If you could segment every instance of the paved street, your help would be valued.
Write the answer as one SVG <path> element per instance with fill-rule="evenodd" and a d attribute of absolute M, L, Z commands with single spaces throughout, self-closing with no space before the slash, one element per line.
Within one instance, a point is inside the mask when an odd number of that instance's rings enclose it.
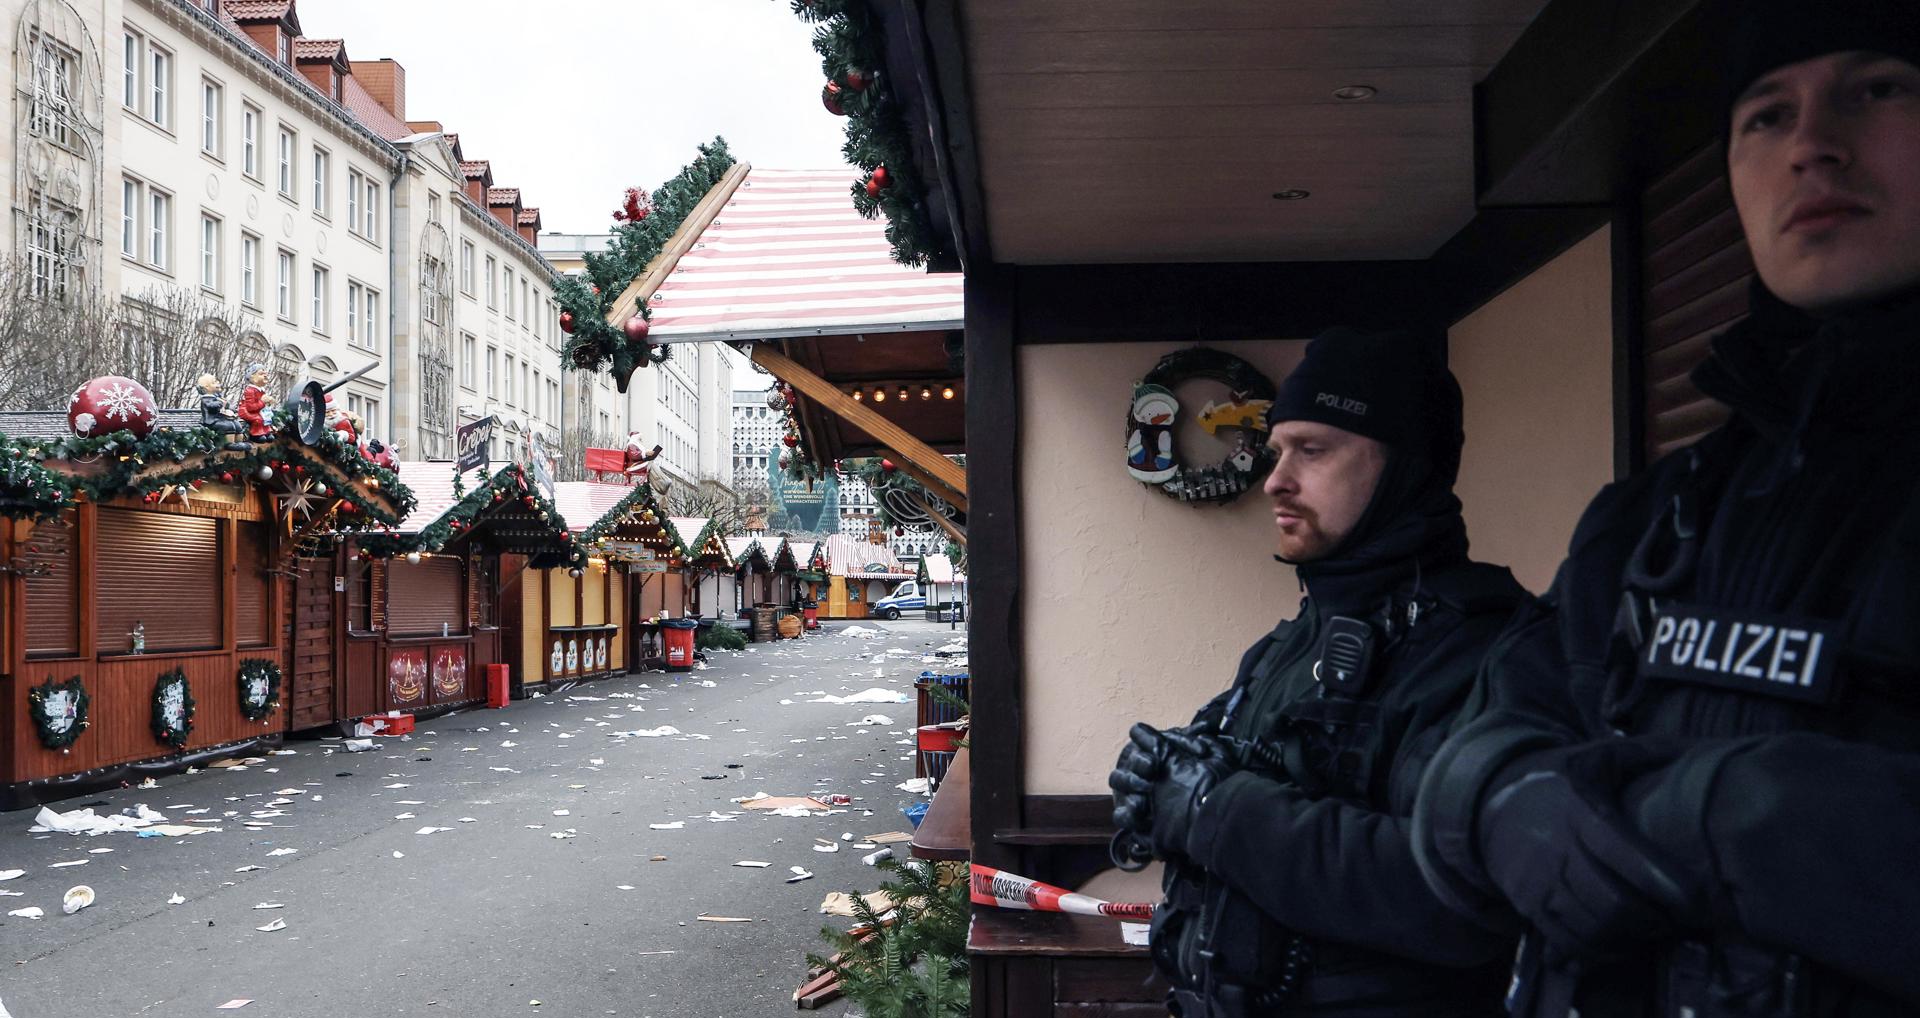
<path fill-rule="evenodd" d="M 879 876 L 849 844 L 832 854 L 813 851 L 815 841 L 909 829 L 897 808 L 915 797 L 894 787 L 912 776 L 913 704 L 807 703 L 881 686 L 910 696 L 926 655 L 955 637 L 945 625 L 896 621 L 874 640 L 828 633 L 713 657 L 711 667 L 678 677 L 655 673 L 590 684 L 500 710 L 475 710 L 423 723 L 409 741 L 380 739 L 381 751 L 347 755 L 336 741 L 289 741 L 292 752 L 239 771 L 212 770 L 53 805 L 111 814 L 143 802 L 176 823 L 237 813 L 216 832 L 181 838 L 28 834 L 34 811 L 0 814 L 0 870 L 23 869 L 25 876 L 0 883 L 0 912 L 38 905 L 46 919 L 0 918 L 0 1001 L 15 1018 L 206 1015 L 227 1000 L 252 998 L 239 1016 L 500 1015 L 766 1016 L 792 1012 L 791 995 L 824 922 L 816 910 L 828 891 L 875 888 Z M 763 791 L 774 795 L 851 794 L 853 806 L 829 816 L 707 818 L 742 809 L 729 800 Z M 71 917 L 60 913 L 62 892 L 82 882 L 96 889 L 97 904 Z M 236 821 L 278 809 L 270 827 L 248 830 Z M 698 922 L 700 914 L 752 918 L 752 923 Z M 614 736 L 664 726 L 684 735 Z M 871 713 L 891 717 L 891 726 L 857 724 Z M 794 864 L 817 876 L 788 885 Z M 736 860 L 770 861 L 767 869 L 734 868 Z M 257 932 L 277 919 L 285 930 Z"/>

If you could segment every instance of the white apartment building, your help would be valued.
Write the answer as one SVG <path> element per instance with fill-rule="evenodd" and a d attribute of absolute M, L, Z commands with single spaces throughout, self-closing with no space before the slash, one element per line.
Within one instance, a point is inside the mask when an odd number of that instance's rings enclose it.
<path fill-rule="evenodd" d="M 772 464 L 777 463 L 783 426 L 783 414 L 768 407 L 768 389 L 733 390 L 731 401 L 731 412 L 733 431 L 731 446 L 735 476 L 757 485 L 766 484 Z"/>
<path fill-rule="evenodd" d="M 535 247 L 541 218 L 514 189 L 494 187 L 489 164 L 464 159 L 457 137 L 433 121 L 407 121 L 405 70 L 393 60 L 353 61 L 343 40 L 304 39 L 293 0 L 5 0 L 15 45 L 0 56 L 17 89 L 11 147 L 14 248 L 46 289 L 91 285 L 131 295 L 158 288 L 184 289 L 242 310 L 258 327 L 237 339 L 283 372 L 329 381 L 371 362 L 373 369 L 346 386 L 343 403 L 407 458 L 450 458 L 456 426 L 490 413 L 497 417 L 495 457 L 522 459 L 535 432 L 557 441 L 562 429 L 586 425 L 608 434 L 625 431 L 625 408 L 606 376 L 561 371 L 553 270 Z"/>

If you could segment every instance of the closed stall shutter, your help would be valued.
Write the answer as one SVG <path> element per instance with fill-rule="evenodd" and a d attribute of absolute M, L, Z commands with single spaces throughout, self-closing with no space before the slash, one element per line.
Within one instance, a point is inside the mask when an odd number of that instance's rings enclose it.
<path fill-rule="evenodd" d="M 270 579 L 266 571 L 269 565 L 266 549 L 266 526 L 260 523 L 240 522 L 237 526 L 235 608 L 237 645 L 241 647 L 262 646 L 270 642 L 268 630 L 268 608 Z"/>
<path fill-rule="evenodd" d="M 1732 200 L 1718 143 L 1705 147 L 1647 188 L 1642 197 L 1642 307 L 1644 335 L 1644 449 L 1648 463 L 1703 436 L 1726 419 L 1726 408 L 1699 393 L 1687 376 L 1708 354 L 1712 338 L 1746 314 L 1753 267 Z"/>
<path fill-rule="evenodd" d="M 466 613 L 462 580 L 463 560 L 452 556 L 431 556 L 414 565 L 400 559 L 391 563 L 387 572 L 387 629 L 393 636 L 439 635 L 443 632 L 464 633 Z"/>
<path fill-rule="evenodd" d="M 212 649 L 221 646 L 222 591 L 218 521 L 212 518 L 165 514 L 104 506 L 98 510 L 95 565 L 98 631 L 95 645 L 102 655 L 132 651 L 131 633 L 138 624 L 144 626 L 146 652 Z"/>
<path fill-rule="evenodd" d="M 77 597 L 75 513 L 70 509 L 51 519 L 43 520 L 36 525 L 26 546 L 24 557 L 29 570 L 25 583 L 26 634 L 25 649 L 29 656 L 76 656 L 80 653 Z"/>

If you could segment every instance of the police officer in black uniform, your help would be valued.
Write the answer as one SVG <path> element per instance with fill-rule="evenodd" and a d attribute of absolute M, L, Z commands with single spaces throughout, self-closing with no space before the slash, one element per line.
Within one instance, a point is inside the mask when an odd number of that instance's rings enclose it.
<path fill-rule="evenodd" d="M 1431 346 L 1410 335 L 1337 329 L 1317 338 L 1280 388 L 1267 421 L 1278 460 L 1263 489 L 1273 502 L 1281 560 L 1295 565 L 1308 595 L 1297 618 L 1281 624 L 1244 654 L 1234 683 L 1184 728 L 1165 732 L 1137 724 L 1110 780 L 1115 795 L 1116 855 L 1164 859 L 1166 900 L 1155 916 L 1151 943 L 1155 965 L 1173 985 L 1169 1006 L 1179 1018 L 1225 1018 L 1277 1014 L 1446 1017 L 1496 1015 L 1512 953 L 1512 936 L 1455 913 L 1428 890 L 1411 855 L 1408 822 L 1422 769 L 1445 735 L 1491 642 L 1528 597 L 1507 570 L 1472 562 L 1454 484 L 1463 440 L 1460 389 Z"/>
<path fill-rule="evenodd" d="M 1869 0 L 1753 0 L 1740 6 L 1724 105 L 1730 188 L 1758 271 L 1749 317 L 1718 337 L 1694 381 L 1734 411 L 1729 424 L 1637 477 L 1606 488 L 1584 514 L 1546 610 L 1515 626 L 1495 652 L 1469 719 L 1434 759 L 1419 795 L 1415 848 L 1436 894 L 1490 917 L 1509 907 L 1526 926 L 1510 1006 L 1520 1016 L 1713 1018 L 1920 1015 L 1920 638 L 1920 110 L 1920 6 Z"/>

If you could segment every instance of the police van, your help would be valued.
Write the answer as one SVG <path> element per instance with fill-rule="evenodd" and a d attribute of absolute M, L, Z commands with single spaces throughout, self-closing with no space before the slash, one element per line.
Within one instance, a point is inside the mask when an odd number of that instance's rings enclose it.
<path fill-rule="evenodd" d="M 904 612 L 923 612 L 926 608 L 926 599 L 915 580 L 907 580 L 899 584 L 886 596 L 870 603 L 868 611 L 868 616 L 892 621 L 899 619 Z"/>

